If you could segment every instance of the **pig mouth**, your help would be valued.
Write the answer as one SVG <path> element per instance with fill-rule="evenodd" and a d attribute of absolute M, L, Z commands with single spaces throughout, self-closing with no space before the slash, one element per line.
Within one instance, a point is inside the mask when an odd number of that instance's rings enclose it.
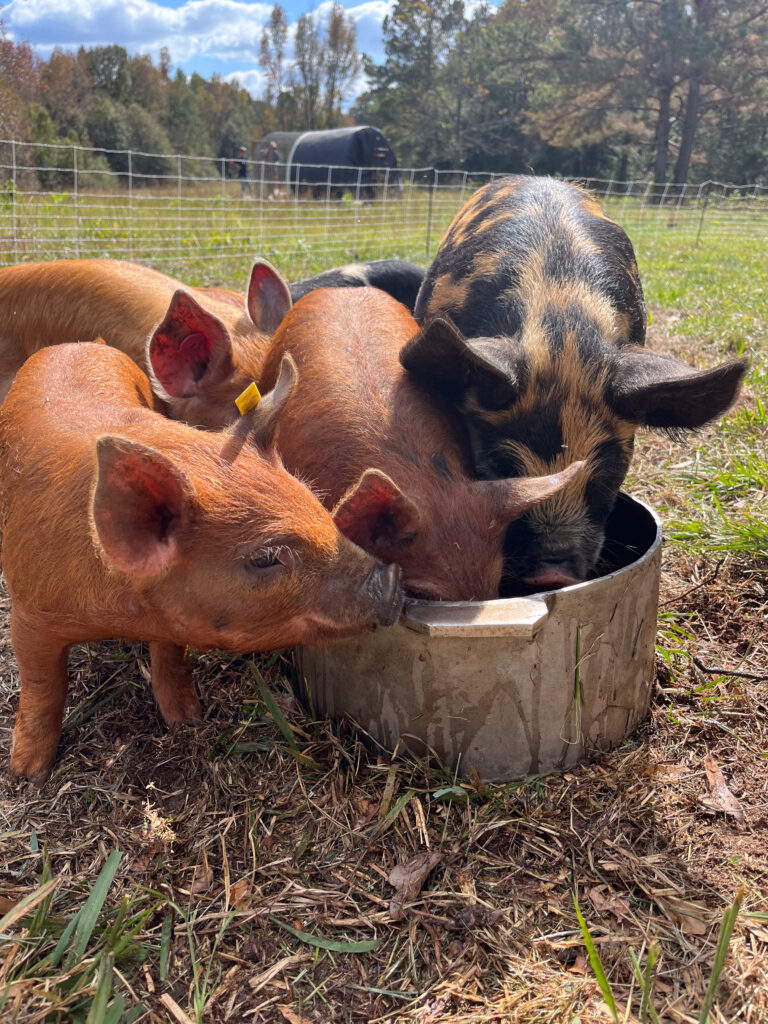
<path fill-rule="evenodd" d="M 557 566 L 544 567 L 532 575 L 524 578 L 522 582 L 527 586 L 539 589 L 559 589 L 579 583 L 583 581 L 564 568 Z"/>

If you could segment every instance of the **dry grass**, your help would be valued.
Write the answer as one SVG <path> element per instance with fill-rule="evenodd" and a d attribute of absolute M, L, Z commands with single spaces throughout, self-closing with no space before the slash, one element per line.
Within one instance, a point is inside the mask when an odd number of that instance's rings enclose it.
<path fill-rule="evenodd" d="M 499 787 L 465 787 L 465 798 L 449 802 L 435 794 L 451 783 L 440 770 L 376 750 L 348 723 L 312 722 L 294 700 L 281 663 L 258 659 L 303 757 L 294 755 L 255 687 L 247 659 L 205 654 L 196 673 L 206 709 L 203 726 L 171 735 L 161 725 L 146 680 L 146 653 L 117 643 L 92 645 L 73 651 L 67 725 L 54 775 L 42 789 L 10 781 L 7 768 L 17 678 L 6 627 L 0 641 L 0 820 L 2 913 L 40 884 L 45 846 L 53 875 L 62 877 L 50 918 L 59 931 L 84 901 L 112 849 L 124 853 L 101 920 L 110 925 L 125 894 L 134 913 L 148 909 L 131 953 L 118 957 L 114 985 L 128 1007 L 142 1005 L 138 1020 L 318 1024 L 391 1021 L 450 1024 L 605 1022 L 612 1019 L 589 965 L 574 906 L 576 895 L 625 1021 L 640 1020 L 640 996 L 629 953 L 644 963 L 651 944 L 659 944 L 651 997 L 660 1022 L 697 1022 L 715 955 L 719 921 L 742 885 L 746 895 L 716 994 L 712 1023 L 768 1021 L 768 576 L 760 554 L 708 556 L 666 546 L 657 681 L 650 720 L 624 747 L 579 770 Z M 58 972 L 46 969 L 24 929 L 29 920 L 16 923 L 0 941 L 0 999 L 10 981 L 2 1021 L 84 1020 L 96 981 L 73 997 Z M 659 436 L 642 438 L 633 470 L 633 491 L 662 507 L 685 511 L 685 489 L 666 468 L 680 459 L 680 447 Z M 399 921 L 391 921 L 389 872 L 426 847 L 440 855 L 420 894 Z M 746 818 L 745 824 L 707 805 L 706 755 L 719 765 Z M 325 948 L 297 936 L 285 926 L 334 943 L 377 941 L 375 949 L 354 953 Z M 658 311 L 652 344 L 669 352 L 684 346 Z"/>

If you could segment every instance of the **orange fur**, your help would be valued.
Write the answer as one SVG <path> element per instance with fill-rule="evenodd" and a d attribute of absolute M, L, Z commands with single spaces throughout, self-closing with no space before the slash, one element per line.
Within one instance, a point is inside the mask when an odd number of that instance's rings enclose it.
<path fill-rule="evenodd" d="M 66 688 L 66 653 L 71 643 L 113 637 L 151 642 L 153 690 L 166 720 L 172 723 L 195 717 L 199 709 L 183 647 L 253 651 L 351 636 L 380 618 L 370 579 L 393 575 L 344 538 L 316 497 L 287 472 L 274 454 L 262 455 L 248 436 L 249 421 L 244 419 L 229 431 L 204 433 L 160 416 L 146 375 L 123 354 L 102 344 L 52 346 L 35 354 L 22 367 L 0 411 L 0 525 L 3 531 L 3 566 L 11 596 L 13 642 L 20 670 L 21 696 L 11 767 L 14 774 L 36 776 L 46 773 L 55 755 Z M 150 489 L 149 515 L 158 515 L 159 531 L 147 533 L 159 567 L 136 573 L 122 565 L 108 546 L 97 511 L 97 495 L 106 508 L 111 531 L 120 533 L 125 519 L 124 491 L 114 489 L 97 457 L 97 443 L 149 451 L 168 478 L 180 481 L 181 511 Z M 249 552 L 266 550 L 287 551 L 277 572 L 266 577 L 248 566 Z M 134 559 L 130 532 L 124 558 Z M 141 516 L 129 528 L 144 531 Z M 116 472 L 117 484 L 134 479 Z"/>
<path fill-rule="evenodd" d="M 376 289 L 321 289 L 307 295 L 288 313 L 275 335 L 262 382 L 271 387 L 283 354 L 290 353 L 299 370 L 299 385 L 281 413 L 276 443 L 288 469 L 304 476 L 321 494 L 328 508 L 333 508 L 369 468 L 383 472 L 418 510 L 419 528 L 379 554 L 386 561 L 396 561 L 403 569 L 404 584 L 413 591 L 442 600 L 486 599 L 498 596 L 502 567 L 502 544 L 507 524 L 523 512 L 512 492 L 503 498 L 504 482 L 498 488 L 470 477 L 467 440 L 457 416 L 429 395 L 407 375 L 397 360 L 402 347 L 418 330 L 412 315 L 400 304 Z"/>
<path fill-rule="evenodd" d="M 0 401 L 6 395 L 16 373 L 28 357 L 45 346 L 71 342 L 92 341 L 98 337 L 126 354 L 147 373 L 147 343 L 151 333 L 164 316 L 174 293 L 182 288 L 225 325 L 232 339 L 233 367 L 227 378 L 210 386 L 203 401 L 180 399 L 167 401 L 170 416 L 207 427 L 218 427 L 232 421 L 237 414 L 233 400 L 251 380 L 258 379 L 269 339 L 251 320 L 243 297 L 229 290 L 189 288 L 179 281 L 142 265 L 108 259 L 104 260 L 61 260 L 48 263 L 22 264 L 0 269 Z"/>

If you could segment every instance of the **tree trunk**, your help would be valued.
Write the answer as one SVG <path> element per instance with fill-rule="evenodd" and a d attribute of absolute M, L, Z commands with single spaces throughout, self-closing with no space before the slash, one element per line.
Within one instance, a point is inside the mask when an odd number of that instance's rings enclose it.
<path fill-rule="evenodd" d="M 671 100 L 672 85 L 664 82 L 659 93 L 659 111 L 655 137 L 655 153 L 654 180 L 656 185 L 665 185 L 667 168 L 670 130 Z"/>
<path fill-rule="evenodd" d="M 686 103 L 686 109 L 678 157 L 674 168 L 673 181 L 675 185 L 683 186 L 687 181 L 697 126 L 700 100 L 700 83 L 698 72 L 694 72 L 690 78 Z"/>
<path fill-rule="evenodd" d="M 684 185 L 687 181 L 695 137 L 698 124 L 702 67 L 706 50 L 705 43 L 710 30 L 711 16 L 711 7 L 710 0 L 695 0 L 694 7 L 696 22 L 696 30 L 692 55 L 692 68 L 689 81 L 685 115 L 679 152 L 674 171 L 674 184 Z"/>

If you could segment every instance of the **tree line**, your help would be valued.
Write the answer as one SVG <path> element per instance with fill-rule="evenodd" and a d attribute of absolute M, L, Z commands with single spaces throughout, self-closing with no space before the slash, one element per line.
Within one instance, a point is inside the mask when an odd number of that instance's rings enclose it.
<path fill-rule="evenodd" d="M 467 6 L 460 0 L 399 0 L 384 23 L 384 63 L 363 62 L 370 87 L 355 106 L 354 115 L 383 129 L 403 163 L 491 170 L 527 170 L 571 176 L 614 178 L 651 178 L 658 184 L 717 179 L 737 182 L 766 181 L 768 167 L 768 0 L 505 0 L 498 8 Z"/>
<path fill-rule="evenodd" d="M 715 179 L 739 182 L 768 180 L 768 0 L 503 0 L 500 6 L 465 4 L 463 0 L 398 0 L 383 24 L 384 61 L 358 54 L 354 23 L 337 2 L 323 22 L 315 13 L 299 17 L 289 53 L 289 26 L 284 9 L 276 3 L 261 36 L 259 59 L 266 87 L 258 100 L 236 82 L 174 70 L 169 52 L 162 50 L 157 66 L 148 55 L 131 56 L 119 45 L 53 51 L 47 62 L 36 56 L 29 45 L 0 37 L 0 132 L 4 138 L 146 152 L 191 154 L 228 160 L 272 130 L 300 130 L 358 123 L 376 125 L 387 135 L 402 166 L 552 173 L 568 176 L 652 179 L 660 184 Z M 168 161 L 146 158 L 132 169 L 147 176 L 174 173 Z M 91 158 L 92 165 L 124 171 L 126 156 L 118 153 Z M 366 89 L 348 109 L 351 92 L 359 87 L 362 68 Z"/>
<path fill-rule="evenodd" d="M 361 70 L 354 25 L 337 3 L 323 25 L 315 14 L 300 17 L 293 45 L 294 61 L 286 60 L 288 24 L 283 10 L 277 5 L 261 40 L 261 60 L 267 82 L 264 98 L 256 99 L 236 81 L 228 82 L 215 73 L 208 79 L 173 68 L 170 52 L 164 48 L 156 65 L 148 54 L 131 55 L 120 45 L 106 45 L 66 52 L 55 48 L 48 60 L 39 59 L 28 43 L 8 40 L 0 30 L 0 137 L 24 142 L 159 154 L 186 154 L 223 160 L 226 173 L 236 173 L 229 161 L 273 129 L 295 130 L 354 123 L 341 110 L 350 83 Z M 35 172 L 43 188 L 66 183 L 73 164 L 72 150 L 45 151 L 44 159 L 32 149 L 27 162 L 45 162 L 46 167 Z M 79 171 L 126 171 L 128 158 L 123 151 L 100 154 L 79 154 Z M 176 174 L 176 162 L 158 157 L 133 157 L 132 172 L 151 183 L 162 176 Z"/>

